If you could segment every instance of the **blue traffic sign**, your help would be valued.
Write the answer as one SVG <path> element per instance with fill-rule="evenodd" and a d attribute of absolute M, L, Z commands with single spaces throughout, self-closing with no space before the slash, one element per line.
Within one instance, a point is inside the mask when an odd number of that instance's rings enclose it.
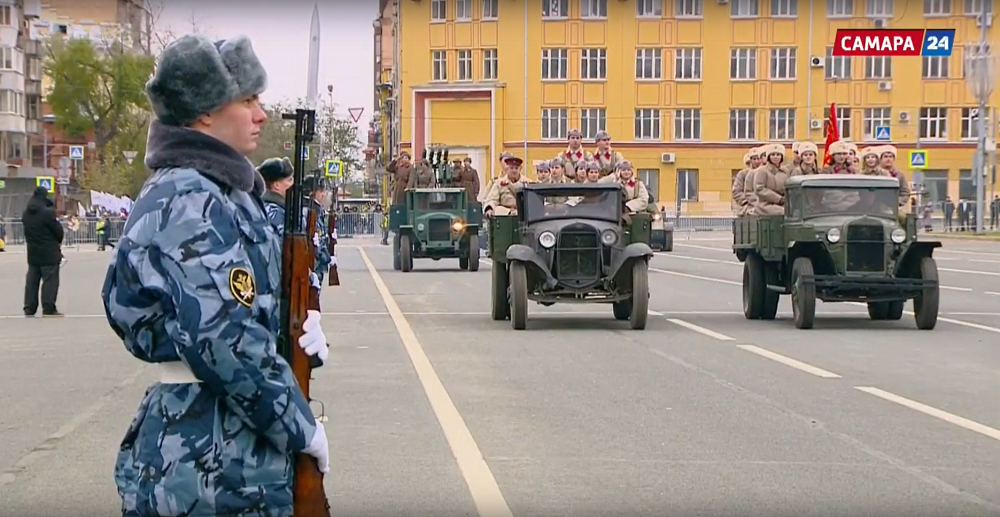
<path fill-rule="evenodd" d="M 330 177 L 341 178 L 343 173 L 343 162 L 340 160 L 326 160 L 324 164 L 325 176 Z"/>
<path fill-rule="evenodd" d="M 954 29 L 927 29 L 924 34 L 924 39 L 920 56 L 927 57 L 944 57 L 952 55 L 956 30 Z"/>
<path fill-rule="evenodd" d="M 69 148 L 69 155 L 70 159 L 75 160 L 84 160 L 84 146 L 80 145 L 70 145 Z"/>
<path fill-rule="evenodd" d="M 891 132 L 889 126 L 877 126 L 875 129 L 875 139 L 878 141 L 891 141 Z"/>
<path fill-rule="evenodd" d="M 908 156 L 909 168 L 914 169 L 926 169 L 928 162 L 927 150 L 910 150 Z"/>
<path fill-rule="evenodd" d="M 55 178 L 46 176 L 44 177 L 36 177 L 36 187 L 41 187 L 45 189 L 49 194 L 54 193 Z"/>

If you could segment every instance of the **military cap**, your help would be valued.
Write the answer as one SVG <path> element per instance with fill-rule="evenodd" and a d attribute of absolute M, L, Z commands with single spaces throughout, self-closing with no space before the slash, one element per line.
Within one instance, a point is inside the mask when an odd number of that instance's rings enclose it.
<path fill-rule="evenodd" d="M 588 172 L 593 171 L 599 171 L 602 169 L 601 168 L 600 164 L 595 161 L 590 161 L 586 163 L 586 168 Z"/>
<path fill-rule="evenodd" d="M 535 165 L 536 170 L 539 172 L 548 172 L 550 171 L 550 167 L 548 162 L 547 161 L 543 161 L 536 164 Z"/>
<path fill-rule="evenodd" d="M 250 40 L 244 35 L 214 42 L 202 35 L 188 34 L 174 41 L 161 52 L 154 76 L 146 83 L 146 92 L 153 111 L 160 122 L 170 126 L 185 126 L 195 121 L 199 116 L 210 113 L 233 101 L 262 93 L 267 85 L 267 73 L 252 49 Z"/>
<path fill-rule="evenodd" d="M 839 140 L 830 144 L 828 151 L 832 154 L 844 154 L 849 153 L 849 148 L 845 142 Z"/>
<path fill-rule="evenodd" d="M 630 161 L 626 160 L 619 161 L 616 167 L 616 170 L 630 170 L 634 169 Z"/>
<path fill-rule="evenodd" d="M 784 145 L 777 143 L 774 143 L 764 146 L 764 154 L 768 155 L 775 154 L 779 154 L 784 156 L 786 152 Z"/>
<path fill-rule="evenodd" d="M 320 191 L 325 190 L 327 186 L 326 178 L 316 175 L 314 176 L 309 176 L 303 180 L 303 184 L 304 190 L 311 193 Z"/>
<path fill-rule="evenodd" d="M 578 138 L 582 138 L 582 134 L 580 130 L 573 128 L 575 129 L 571 129 L 568 133 L 567 138 L 578 137 Z"/>
<path fill-rule="evenodd" d="M 412 157 L 410 153 L 409 152 L 404 150 L 399 153 L 399 157 L 404 157 L 410 158 Z"/>
<path fill-rule="evenodd" d="M 565 163 L 563 159 L 559 157 L 557 157 L 552 159 L 549 163 L 550 167 L 560 166 L 560 167 L 564 166 Z"/>
<path fill-rule="evenodd" d="M 499 157 L 499 161 L 503 162 L 507 159 L 514 156 L 512 153 L 506 152 L 502 152 Z"/>
<path fill-rule="evenodd" d="M 897 155 L 897 150 L 895 146 L 891 145 L 884 145 L 880 147 L 880 157 L 889 154 L 896 158 Z"/>
<path fill-rule="evenodd" d="M 818 148 L 816 144 L 808 141 L 800 142 L 799 148 L 799 152 L 800 156 L 807 152 L 811 152 L 814 154 L 818 155 Z"/>
<path fill-rule="evenodd" d="M 575 170 L 581 170 L 579 169 L 587 170 L 588 166 L 589 166 L 589 162 L 581 160 L 576 163 Z"/>
<path fill-rule="evenodd" d="M 801 143 L 799 142 L 793 142 L 792 147 L 792 151 L 793 153 L 798 154 L 799 152 Z"/>
<path fill-rule="evenodd" d="M 750 152 L 744 153 L 743 160 L 745 164 L 749 164 L 751 160 L 752 153 Z"/>
<path fill-rule="evenodd" d="M 611 138 L 610 134 L 608 132 L 604 131 L 599 131 L 595 136 L 595 140 L 598 140 L 597 141 L 606 139 L 610 140 Z"/>
<path fill-rule="evenodd" d="M 852 142 L 844 142 L 847 147 L 849 152 L 851 151 L 855 154 L 858 154 L 859 151 L 857 145 Z"/>
<path fill-rule="evenodd" d="M 879 158 L 883 147 L 880 146 L 871 146 L 860 149 L 859 155 L 864 158 L 870 155 L 874 156 Z"/>
<path fill-rule="evenodd" d="M 266 183 L 270 183 L 290 177 L 293 173 L 293 166 L 291 162 L 286 156 L 282 158 L 270 158 L 264 161 L 257 167 L 257 171 L 261 174 Z"/>
<path fill-rule="evenodd" d="M 472 163 L 472 161 L 471 157 L 466 156 L 463 161 L 465 163 Z"/>
<path fill-rule="evenodd" d="M 515 165 L 519 166 L 523 163 L 523 159 L 508 153 L 504 153 L 508 155 L 503 159 L 505 164 L 509 163 Z"/>

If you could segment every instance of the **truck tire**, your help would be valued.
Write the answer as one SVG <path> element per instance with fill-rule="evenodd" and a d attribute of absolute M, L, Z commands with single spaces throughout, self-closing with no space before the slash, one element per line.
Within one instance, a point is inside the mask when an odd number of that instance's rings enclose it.
<path fill-rule="evenodd" d="M 937 285 L 933 287 L 925 287 L 922 293 L 913 299 L 914 314 L 917 327 L 922 330 L 931 330 L 935 328 L 938 317 L 939 305 L 939 295 L 940 289 Z M 937 281 L 939 277 L 936 262 L 933 257 L 923 257 L 919 263 L 917 272 L 922 280 L 930 280 Z"/>
<path fill-rule="evenodd" d="M 757 254 L 749 254 L 744 263 L 742 285 L 743 311 L 746 319 L 754 320 L 761 319 L 761 315 L 763 310 L 764 292 L 766 289 L 766 283 L 763 260 Z"/>
<path fill-rule="evenodd" d="M 886 320 L 889 308 L 888 303 L 890 302 L 868 302 L 867 304 L 868 312 L 870 319 L 874 321 L 879 321 Z"/>
<path fill-rule="evenodd" d="M 480 253 L 481 253 L 478 234 L 473 234 L 469 236 L 468 245 L 468 255 L 467 259 L 468 265 L 468 271 L 475 272 L 479 270 L 480 266 Z"/>
<path fill-rule="evenodd" d="M 797 257 L 793 263 L 791 276 L 792 284 L 792 303 L 795 326 L 800 329 L 809 329 L 813 328 L 815 317 L 816 298 L 815 287 L 813 283 L 804 283 L 802 277 L 811 277 L 815 274 L 811 260 L 807 257 Z"/>
<path fill-rule="evenodd" d="M 399 252 L 401 267 L 401 271 L 406 272 L 410 272 L 413 267 L 412 246 L 409 235 L 404 234 L 399 237 Z"/>
<path fill-rule="evenodd" d="M 902 317 L 904 310 L 905 301 L 894 301 L 892 302 L 887 302 L 887 310 L 885 319 L 889 321 L 899 321 Z"/>
<path fill-rule="evenodd" d="M 393 257 L 393 269 L 397 271 L 401 270 L 400 247 L 399 235 L 395 234 L 393 237 L 392 247 Z"/>
<path fill-rule="evenodd" d="M 622 321 L 629 320 L 631 313 L 631 305 L 629 300 L 624 301 L 614 302 L 612 304 L 613 309 L 613 313 L 616 320 Z"/>
<path fill-rule="evenodd" d="M 528 303 L 527 292 L 527 272 L 524 264 L 516 261 L 509 262 L 509 297 L 511 325 L 514 330 L 525 330 L 527 321 L 527 307 Z"/>
<path fill-rule="evenodd" d="M 648 263 L 644 260 L 637 260 L 633 263 L 632 270 L 632 293 L 630 307 L 629 323 L 632 330 L 644 330 L 646 326 L 648 318 L 649 295 L 648 276 Z"/>
<path fill-rule="evenodd" d="M 502 262 L 494 262 L 491 273 L 491 297 L 492 303 L 491 312 L 491 316 L 494 321 L 503 321 L 510 317 L 510 308 L 508 298 L 509 279 L 506 264 Z"/>

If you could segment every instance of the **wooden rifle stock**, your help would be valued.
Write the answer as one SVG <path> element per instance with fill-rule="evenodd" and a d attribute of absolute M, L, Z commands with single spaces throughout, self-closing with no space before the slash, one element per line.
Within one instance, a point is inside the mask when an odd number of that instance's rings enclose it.
<path fill-rule="evenodd" d="M 329 277 L 328 286 L 340 286 L 340 281 L 336 261 L 336 254 L 335 247 L 338 241 L 332 236 L 338 232 L 336 232 L 337 224 L 337 218 L 336 213 L 332 207 L 331 208 L 328 219 L 328 250 L 329 254 L 334 261 L 329 268 L 328 275 Z"/>

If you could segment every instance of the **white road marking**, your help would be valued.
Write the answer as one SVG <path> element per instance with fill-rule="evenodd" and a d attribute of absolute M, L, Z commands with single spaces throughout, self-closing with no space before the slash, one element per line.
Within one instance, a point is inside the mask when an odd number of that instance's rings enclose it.
<path fill-rule="evenodd" d="M 959 250 L 941 248 L 936 251 L 936 253 L 959 254 L 967 255 L 984 256 L 992 257 L 996 256 L 995 253 L 985 252 L 979 252 Z"/>
<path fill-rule="evenodd" d="M 737 345 L 737 347 L 760 356 L 813 375 L 823 378 L 831 378 L 829 379 L 841 378 L 841 376 L 836 374 L 791 358 L 754 345 Z"/>
<path fill-rule="evenodd" d="M 1000 441 L 1000 430 L 995 429 L 973 421 L 915 401 L 894 394 L 874 387 L 854 387 L 858 390 L 906 407 L 985 436 Z"/>
<path fill-rule="evenodd" d="M 359 252 L 391 317 L 440 425 L 469 489 L 479 516 L 514 517 L 502 494 L 495 478 L 465 422 L 437 374 L 415 334 L 363 247 Z"/>
<path fill-rule="evenodd" d="M 971 292 L 974 290 L 970 288 L 959 287 L 943 286 L 944 285 L 938 287 L 942 288 L 941 289 L 957 291 L 964 292 Z"/>
<path fill-rule="evenodd" d="M 731 337 L 700 326 L 680 319 L 672 318 L 666 318 L 670 322 L 696 332 L 720 341 L 734 341 L 735 339 Z"/>
<path fill-rule="evenodd" d="M 994 260 L 974 259 L 968 259 L 969 262 L 981 263 L 1000 264 L 1000 260 Z"/>
<path fill-rule="evenodd" d="M 1000 312 L 948 312 L 944 314 L 955 316 L 1000 316 Z"/>
<path fill-rule="evenodd" d="M 941 321 L 957 325 L 995 333 L 1000 333 L 1000 328 L 993 327 L 976 323 L 959 320 L 943 317 L 939 315 L 938 321 Z M 868 306 L 864 303 L 860 302 L 845 302 L 853 305 L 862 306 Z M 912 316 L 915 314 L 911 311 L 904 311 L 905 314 Z M 949 315 L 954 313 L 945 313 Z"/>
<path fill-rule="evenodd" d="M 738 261 L 731 261 L 690 256 L 674 254 L 664 254 L 662 255 L 656 255 L 656 257 L 661 257 L 665 258 L 689 260 L 694 261 L 714 263 L 735 265 L 742 266 L 742 263 Z"/>
<path fill-rule="evenodd" d="M 742 287 L 742 283 L 728 280 L 683 273 L 666 270 L 655 268 L 651 268 L 648 270 L 664 274 L 694 279 L 738 286 Z"/>
<path fill-rule="evenodd" d="M 985 294 L 995 296 L 1000 296 L 1000 292 L 998 292 L 986 291 Z"/>
<path fill-rule="evenodd" d="M 688 244 L 683 244 L 675 243 L 675 247 L 683 247 L 687 248 L 709 250 L 711 251 L 733 253 L 731 248 L 727 248 L 708 246 L 704 246 Z"/>
<path fill-rule="evenodd" d="M 990 272 L 974 270 L 957 269 L 945 268 L 937 268 L 941 271 L 952 272 L 964 274 L 968 274 L 988 276 L 995 276 L 1000 277 L 1000 272 Z"/>

